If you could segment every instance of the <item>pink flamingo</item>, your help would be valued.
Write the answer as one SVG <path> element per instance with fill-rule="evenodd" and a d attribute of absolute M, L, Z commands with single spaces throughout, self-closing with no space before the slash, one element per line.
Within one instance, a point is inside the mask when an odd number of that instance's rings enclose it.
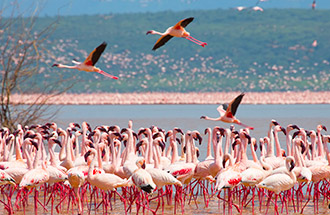
<path fill-rule="evenodd" d="M 72 66 L 60 64 L 56 63 L 52 65 L 52 67 L 65 68 L 72 69 L 76 69 L 81 71 L 92 72 L 96 72 L 101 74 L 107 77 L 109 77 L 113 79 L 118 79 L 118 77 L 111 75 L 98 68 L 94 66 L 96 64 L 107 45 L 107 43 L 103 42 L 103 43 L 93 50 L 85 60 L 84 62 L 78 62 L 75 60 L 72 61 L 75 65 Z"/>
<path fill-rule="evenodd" d="M 232 158 L 231 154 L 225 154 L 223 158 L 222 165 L 223 163 L 223 169 L 221 169 L 216 177 L 216 181 L 215 190 L 219 191 L 223 189 L 227 189 L 228 193 L 228 201 L 224 200 L 225 199 L 220 198 L 220 191 L 218 194 L 218 198 L 223 200 L 227 202 L 228 202 L 229 207 L 228 208 L 230 215 L 232 212 L 232 206 L 234 205 L 239 212 L 240 210 L 237 205 L 233 203 L 232 198 L 232 189 L 238 185 L 240 183 L 241 179 L 241 172 L 239 167 L 238 164 L 234 164 L 233 158 Z M 224 167 L 227 161 L 229 161 L 228 166 Z M 225 204 L 224 205 L 225 208 Z"/>
<path fill-rule="evenodd" d="M 187 131 L 185 135 L 186 157 L 186 162 L 180 162 L 172 163 L 166 170 L 179 180 L 182 184 L 188 184 L 191 180 L 194 174 L 194 172 L 196 165 L 197 160 L 195 156 L 192 154 L 195 152 L 195 148 L 193 147 L 191 142 L 193 141 L 191 136 L 192 136 L 191 131 Z"/>
<path fill-rule="evenodd" d="M 194 18 L 192 17 L 189 18 L 187 18 L 180 21 L 175 25 L 171 27 L 170 27 L 163 33 L 153 30 L 148 31 L 146 34 L 157 34 L 162 36 L 157 40 L 157 41 L 152 50 L 155 50 L 162 46 L 167 42 L 173 37 L 179 37 L 187 39 L 203 47 L 208 44 L 200 41 L 190 36 L 190 33 L 185 30 L 185 28 L 189 23 L 193 21 Z"/>
<path fill-rule="evenodd" d="M 216 126 L 216 127 L 213 128 L 212 135 L 212 140 L 214 143 L 214 158 L 213 163 L 210 164 L 208 169 L 210 174 L 212 177 L 216 177 L 216 176 L 218 173 L 223 167 L 221 161 L 222 163 L 222 141 L 224 134 L 224 132 L 225 130 Z M 219 139 L 217 139 L 217 132 L 221 133 Z"/>
<path fill-rule="evenodd" d="M 296 176 L 292 171 L 295 165 L 293 156 L 288 156 L 285 161 L 287 172 L 288 173 L 271 175 L 267 177 L 258 184 L 256 185 L 257 187 L 266 189 L 275 193 L 275 212 L 278 213 L 277 199 L 280 192 L 288 190 L 292 188 L 296 182 Z M 269 206 L 269 202 L 271 198 L 269 195 L 269 199 L 267 205 L 268 206 Z M 266 214 L 268 212 L 268 208 L 267 206 L 267 211 Z"/>
<path fill-rule="evenodd" d="M 146 165 L 145 164 L 145 159 L 143 158 L 138 158 L 136 162 L 137 169 L 133 172 L 132 177 L 133 182 L 137 188 L 144 191 L 148 193 L 152 193 L 155 189 L 156 188 L 156 184 L 154 183 L 150 174 L 145 169 Z"/>
<path fill-rule="evenodd" d="M 165 144 L 162 139 L 158 137 L 158 138 L 154 139 L 153 142 L 153 150 L 154 168 L 146 168 L 147 172 L 151 175 L 153 181 L 156 185 L 158 192 L 158 205 L 157 210 L 159 206 L 161 201 L 160 198 L 162 198 L 162 202 L 163 202 L 162 206 L 162 210 L 164 210 L 164 206 L 163 195 L 167 194 L 171 195 L 171 191 L 167 188 L 164 194 L 163 188 L 164 186 L 169 185 L 174 185 L 180 187 L 182 187 L 182 183 L 178 180 L 171 174 L 161 169 L 160 162 L 160 147 L 162 148 Z M 168 191 L 169 193 L 166 192 Z"/>
<path fill-rule="evenodd" d="M 284 165 L 284 160 L 285 158 L 283 156 L 281 147 L 279 142 L 277 133 L 280 131 L 282 131 L 285 135 L 285 129 L 280 126 L 281 125 L 276 125 L 274 128 L 274 136 L 276 148 L 276 155 L 275 157 L 274 150 L 274 146 L 272 142 L 267 136 L 266 138 L 265 136 L 264 141 L 267 145 L 267 154 L 265 158 L 265 162 L 269 163 L 272 167 L 274 169 L 275 169 Z"/>
<path fill-rule="evenodd" d="M 38 199 L 39 191 L 37 188 L 45 183 L 49 180 L 49 176 L 44 159 L 42 161 L 41 167 L 38 167 L 39 157 L 40 159 L 41 148 L 37 149 L 33 165 L 33 169 L 29 170 L 23 177 L 19 185 L 20 188 L 26 188 L 28 189 L 35 188 L 35 194 L 34 199 L 35 197 L 35 210 L 37 214 L 37 204 L 38 202 L 45 208 Z M 43 144 L 42 139 L 42 137 L 40 133 L 36 133 L 36 138 L 38 142 L 38 147 L 39 147 Z"/>
<path fill-rule="evenodd" d="M 93 158 L 89 166 L 87 178 L 87 180 L 91 185 L 96 187 L 104 191 L 116 191 L 116 188 L 122 187 L 131 186 L 131 180 L 123 179 L 118 176 L 114 174 L 101 172 L 95 172 L 95 168 L 97 156 L 97 151 L 93 148 L 91 148 L 85 155 L 86 161 L 88 156 L 92 155 L 94 157 Z M 107 195 L 105 195 L 102 201 L 106 204 L 107 204 Z M 124 200 L 125 207 L 126 209 L 126 203 L 125 201 L 117 191 L 116 193 L 122 198 L 120 199 Z"/>
<path fill-rule="evenodd" d="M 211 118 L 207 116 L 202 116 L 199 118 L 203 119 L 216 121 L 220 121 L 228 123 L 234 123 L 250 129 L 252 130 L 255 128 L 246 125 L 240 122 L 235 116 L 237 109 L 244 95 L 244 93 L 242 93 L 234 99 L 227 105 L 228 104 L 223 104 L 219 106 L 218 107 L 217 109 L 220 115 L 220 117 L 216 118 Z"/>

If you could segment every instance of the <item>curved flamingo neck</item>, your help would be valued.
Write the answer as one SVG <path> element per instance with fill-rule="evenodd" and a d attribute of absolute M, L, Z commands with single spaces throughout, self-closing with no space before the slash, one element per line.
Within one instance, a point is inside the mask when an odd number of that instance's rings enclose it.
<path fill-rule="evenodd" d="M 260 157 L 260 162 L 262 166 L 266 171 L 271 172 L 273 169 L 271 165 L 264 161 L 265 157 L 263 156 Z"/>

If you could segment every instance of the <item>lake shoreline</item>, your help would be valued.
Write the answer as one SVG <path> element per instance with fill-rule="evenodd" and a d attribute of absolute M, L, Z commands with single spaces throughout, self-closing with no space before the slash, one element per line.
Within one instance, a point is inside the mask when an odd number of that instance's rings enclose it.
<path fill-rule="evenodd" d="M 37 104 L 58 105 L 120 105 L 153 104 L 215 104 L 228 103 L 237 96 L 241 92 L 209 92 L 205 93 L 199 92 L 182 93 L 154 92 L 148 92 L 146 93 L 113 93 L 73 94 L 51 95 L 53 96 L 38 94 L 13 94 L 10 99 L 11 99 L 10 103 L 15 105 L 22 104 L 33 104 L 37 100 Z M 241 104 L 330 104 L 330 91 L 315 92 L 307 91 L 301 92 L 246 92 Z"/>

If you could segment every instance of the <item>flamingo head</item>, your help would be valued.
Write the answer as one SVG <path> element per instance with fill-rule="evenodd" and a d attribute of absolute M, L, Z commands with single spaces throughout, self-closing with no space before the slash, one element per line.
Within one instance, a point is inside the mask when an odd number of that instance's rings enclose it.
<path fill-rule="evenodd" d="M 53 139 L 53 141 L 61 147 L 62 147 L 61 141 L 57 140 L 58 139 Z"/>
<path fill-rule="evenodd" d="M 141 167 L 143 169 L 147 168 L 146 167 L 145 163 L 145 159 L 144 158 L 140 158 L 136 161 L 136 165 L 140 168 Z"/>
<path fill-rule="evenodd" d="M 154 34 L 154 31 L 152 30 L 150 30 L 146 32 L 146 35 L 150 34 Z"/>
<path fill-rule="evenodd" d="M 60 65 L 56 63 L 51 66 L 53 67 L 58 67 Z"/>
<path fill-rule="evenodd" d="M 32 140 L 30 142 L 36 149 L 37 151 L 38 149 L 38 143 Z"/>
<path fill-rule="evenodd" d="M 295 132 L 294 132 L 292 136 L 292 140 L 293 139 L 298 135 L 300 134 L 300 130 Z"/>
<path fill-rule="evenodd" d="M 292 129 L 296 129 L 299 130 L 300 129 L 297 125 L 289 124 L 287 127 L 291 129 L 292 131 Z"/>
<path fill-rule="evenodd" d="M 327 131 L 327 128 L 323 125 L 318 125 L 317 128 L 318 133 L 319 132 L 323 129 L 325 131 Z"/>
<path fill-rule="evenodd" d="M 285 135 L 286 135 L 286 131 L 284 127 L 283 129 L 282 125 L 280 129 L 284 134 Z"/>
<path fill-rule="evenodd" d="M 175 131 L 183 135 L 184 134 L 182 130 L 183 129 L 178 128 L 174 128 L 174 132 Z"/>

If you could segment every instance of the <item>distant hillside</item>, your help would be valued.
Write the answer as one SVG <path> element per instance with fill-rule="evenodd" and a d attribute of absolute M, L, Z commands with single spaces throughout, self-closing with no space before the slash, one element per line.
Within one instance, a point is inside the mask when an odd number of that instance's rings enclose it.
<path fill-rule="evenodd" d="M 45 64 L 40 75 L 40 87 L 47 83 L 47 79 L 54 78 L 60 73 L 67 77 L 75 76 L 76 83 L 70 92 L 133 92 L 158 91 L 179 92 L 254 91 L 280 91 L 291 90 L 295 91 L 306 90 L 317 91 L 330 89 L 330 73 L 329 69 L 330 55 L 330 10 L 276 9 L 268 9 L 263 12 L 226 10 L 216 10 L 151 13 L 90 15 L 61 17 L 55 32 L 46 47 L 49 51 L 49 55 L 42 58 Z M 102 75 L 69 70 L 63 70 L 56 68 L 50 68 L 53 62 L 71 64 L 71 60 L 75 58 L 82 60 L 97 46 L 104 41 L 108 42 L 108 46 L 98 62 L 97 66 L 114 75 L 119 76 L 119 80 L 106 79 Z M 191 16 L 195 17 L 194 21 L 188 25 L 186 29 L 193 36 L 209 44 L 204 48 L 182 38 L 173 38 L 163 47 L 155 51 L 151 50 L 159 36 L 145 34 L 149 30 L 165 31 L 169 26 L 176 24 L 179 20 Z M 56 18 L 47 17 L 38 19 L 38 26 L 44 26 Z M 312 46 L 313 40 L 317 40 L 317 46 Z"/>

